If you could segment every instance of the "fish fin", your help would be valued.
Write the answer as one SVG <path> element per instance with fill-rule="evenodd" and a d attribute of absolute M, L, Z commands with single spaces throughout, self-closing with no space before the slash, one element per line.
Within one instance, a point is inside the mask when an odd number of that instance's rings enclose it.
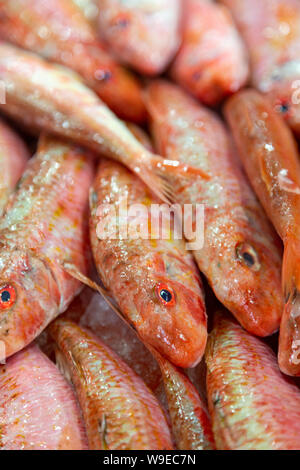
<path fill-rule="evenodd" d="M 76 266 L 68 262 L 64 262 L 63 267 L 68 274 L 87 286 L 96 291 L 101 295 L 106 302 L 115 312 L 123 321 L 125 321 L 128 326 L 136 332 L 135 328 L 128 320 L 124 315 L 110 294 L 108 290 L 98 284 L 80 272 Z"/>
<path fill-rule="evenodd" d="M 104 414 L 101 421 L 99 419 L 98 424 L 98 431 L 102 439 L 102 444 L 103 450 L 109 450 L 109 448 L 106 440 L 107 432 L 107 424 L 106 415 Z"/>
<path fill-rule="evenodd" d="M 291 295 L 293 296 L 295 291 L 300 292 L 300 241 L 296 238 L 294 236 L 290 236 L 284 246 L 284 251 L 282 271 L 282 278 L 283 290 L 285 298 L 288 299 Z"/>
<path fill-rule="evenodd" d="M 178 161 L 173 160 L 163 159 L 158 156 L 154 155 L 146 159 L 145 163 L 141 163 L 140 168 L 134 170 L 155 195 L 168 204 L 173 204 L 176 200 L 176 195 L 174 191 L 174 181 L 179 178 L 199 177 L 207 181 L 211 178 L 209 175 L 199 168 L 184 164 Z"/>

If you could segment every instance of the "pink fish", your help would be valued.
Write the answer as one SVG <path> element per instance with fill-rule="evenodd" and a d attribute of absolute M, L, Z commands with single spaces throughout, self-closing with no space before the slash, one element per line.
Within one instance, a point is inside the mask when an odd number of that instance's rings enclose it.
<path fill-rule="evenodd" d="M 59 63 L 72 69 L 81 75 L 89 87 L 93 89 L 108 105 L 115 112 L 122 118 L 139 122 L 145 119 L 145 109 L 143 104 L 140 83 L 131 73 L 121 66 L 107 53 L 93 29 L 79 8 L 70 0 L 0 0 L 0 38 L 36 53 L 53 62 Z"/>
<path fill-rule="evenodd" d="M 92 450 L 163 450 L 172 449 L 172 443 L 168 426 L 163 413 L 156 399 L 138 376 L 123 362 L 121 358 L 100 340 L 74 323 L 63 318 L 55 321 L 50 327 L 50 332 L 56 344 L 57 352 L 56 356 L 59 366 L 73 382 L 82 410 L 86 426 L 89 445 Z"/>
<path fill-rule="evenodd" d="M 204 402 L 200 397 L 194 386 L 186 375 L 178 368 L 173 365 L 166 359 L 154 351 L 152 351 L 161 368 L 172 426 L 172 430 L 178 449 L 185 450 L 213 450 L 215 447 L 210 418 Z"/>
<path fill-rule="evenodd" d="M 87 444 L 85 432 L 79 408 L 73 391 L 64 378 L 52 362 L 41 352 L 37 346 L 33 345 L 16 354 L 8 360 L 6 364 L 0 366 L 0 449 L 5 450 L 80 450 L 87 449 Z"/>
<path fill-rule="evenodd" d="M 272 106 L 288 123 L 296 133 L 300 135 L 300 9 L 300 0 L 220 0 L 230 8 L 248 48 L 250 53 L 252 68 L 252 84 L 261 92 L 266 94 L 270 101 Z"/>
<path fill-rule="evenodd" d="M 0 213 L 7 201 L 8 196 L 15 186 L 23 172 L 29 157 L 29 152 L 21 138 L 1 119 L 0 122 Z"/>
<path fill-rule="evenodd" d="M 100 33 L 112 51 L 120 61 L 129 64 L 141 73 L 148 75 L 157 75 L 163 72 L 175 54 L 180 43 L 180 30 L 181 0 L 99 0 L 99 21 Z"/>
<path fill-rule="evenodd" d="M 247 51 L 234 24 L 231 14 L 228 9 L 209 0 L 185 0 L 184 7 L 183 41 L 180 49 L 171 69 L 171 75 L 175 80 L 207 105 L 216 105 L 227 96 L 232 94 L 244 86 L 248 79 L 249 71 Z"/>
<path fill-rule="evenodd" d="M 87 223 L 88 193 L 93 177 L 93 166 L 92 159 L 86 157 L 88 152 L 52 137 L 41 137 L 39 144 L 37 154 L 30 160 L 16 191 L 12 195 L 3 216 L 0 220 L 0 340 L 5 343 L 7 357 L 28 345 L 48 324 L 51 320 L 64 311 L 82 288 L 82 284 L 67 274 L 63 266 L 64 261 L 73 262 L 83 273 L 87 274 L 90 262 Z"/>
<path fill-rule="evenodd" d="M 300 450 L 300 389 L 280 372 L 275 355 L 269 347 L 261 340 L 247 333 L 230 315 L 219 312 L 216 316 L 213 329 L 209 339 L 206 354 L 208 399 L 217 449 L 226 450 Z"/>
<path fill-rule="evenodd" d="M 170 219 L 166 219 L 164 226 L 166 236 L 153 236 L 155 223 L 151 218 L 151 205 L 158 205 L 159 201 L 153 198 L 141 180 L 117 163 L 104 159 L 99 166 L 94 184 L 90 194 L 90 237 L 96 267 L 105 286 L 116 301 L 122 313 L 138 332 L 142 340 L 165 355 L 173 362 L 182 367 L 192 367 L 200 361 L 205 349 L 207 334 L 207 322 L 202 283 L 195 263 L 191 254 L 187 251 L 184 240 L 175 238 Z M 139 205 L 145 208 L 146 214 L 143 222 L 147 228 L 147 237 L 130 235 L 130 214 L 121 216 L 121 221 L 127 220 L 129 233 L 123 238 L 112 232 L 111 236 L 102 237 L 98 230 L 100 226 L 108 225 L 108 230 L 112 229 L 117 222 L 119 231 L 123 229 L 113 215 L 108 215 L 108 221 L 100 208 L 109 205 L 115 209 L 125 204 L 129 206 Z"/>

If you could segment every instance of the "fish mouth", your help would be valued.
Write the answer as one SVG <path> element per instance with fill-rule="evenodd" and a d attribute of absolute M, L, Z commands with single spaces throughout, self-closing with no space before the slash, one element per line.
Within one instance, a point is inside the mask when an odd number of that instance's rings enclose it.
<path fill-rule="evenodd" d="M 300 293 L 298 289 L 295 289 L 288 299 L 285 305 L 280 327 L 279 348 L 278 356 L 279 366 L 282 372 L 291 376 L 300 376 Z"/>

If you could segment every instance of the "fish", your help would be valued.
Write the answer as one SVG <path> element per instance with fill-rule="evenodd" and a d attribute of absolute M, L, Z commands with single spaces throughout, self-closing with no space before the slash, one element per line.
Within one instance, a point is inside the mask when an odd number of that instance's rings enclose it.
<path fill-rule="evenodd" d="M 87 450 L 87 440 L 80 410 L 73 391 L 68 383 L 56 367 L 36 345 L 32 344 L 12 357 L 4 364 L 0 365 L 0 450 Z"/>
<path fill-rule="evenodd" d="M 209 0 L 185 0 L 183 28 L 183 39 L 178 53 L 172 64 L 170 74 L 175 81 L 198 98 L 203 103 L 209 106 L 216 106 L 225 98 L 239 90 L 247 83 L 249 76 L 249 64 L 247 51 L 228 9 Z"/>
<path fill-rule="evenodd" d="M 97 96 L 94 92 L 85 86 L 78 75 L 65 68 L 49 63 L 37 55 L 0 41 L 0 81 L 4 85 L 6 93 L 6 104 L 0 104 L 0 110 L 6 115 L 18 122 L 37 135 L 42 131 L 69 139 L 80 145 L 85 146 L 99 156 L 106 156 L 122 163 L 139 176 L 154 193 L 165 202 L 172 201 L 172 189 L 166 178 L 167 174 L 175 173 L 184 176 L 188 174 L 194 175 L 199 173 L 199 169 L 191 168 L 173 161 L 169 161 L 151 153 L 137 140 L 122 121 L 117 118 Z"/>
<path fill-rule="evenodd" d="M 89 446 L 90 450 L 165 450 L 173 448 L 170 432 L 164 415 L 157 400 L 144 383 L 122 359 L 98 338 L 87 330 L 64 318 L 56 319 L 49 327 L 50 334 L 55 342 L 56 350 L 56 360 L 59 367 L 73 383 L 82 410 L 87 432 Z"/>
<path fill-rule="evenodd" d="M 0 215 L 3 211 L 9 196 L 13 190 L 23 172 L 30 155 L 28 150 L 24 142 L 14 130 L 2 119 L 0 119 Z"/>
<path fill-rule="evenodd" d="M 249 178 L 265 210 L 282 240 L 284 245 L 284 254 L 282 270 L 282 282 L 285 305 L 280 328 L 279 351 L 279 364 L 282 371 L 290 375 L 300 375 L 300 362 L 298 356 L 298 352 L 300 344 L 300 324 L 299 320 L 300 306 L 300 260 L 299 255 L 300 251 L 300 165 L 297 144 L 292 133 L 286 123 L 277 114 L 264 96 L 255 90 L 249 90 L 239 93 L 227 103 L 225 109 L 225 114 L 231 128 L 242 161 Z"/>
<path fill-rule="evenodd" d="M 275 111 L 277 111 L 299 137 L 300 133 L 300 58 L 300 0 L 221 0 L 231 11 L 248 48 L 251 60 L 252 72 L 251 82 L 253 87 L 266 95 Z"/>
<path fill-rule="evenodd" d="M 198 103 L 177 86 L 165 81 L 157 80 L 148 87 L 145 98 L 146 106 L 150 116 L 152 131 L 156 146 L 160 153 L 166 157 L 200 168 L 205 176 L 189 177 L 179 179 L 176 174 L 172 174 L 172 184 L 176 202 L 185 210 L 186 203 L 202 207 L 204 212 L 204 227 L 200 226 L 199 230 L 203 231 L 203 248 L 195 247 L 192 252 L 200 270 L 206 277 L 218 300 L 230 310 L 246 330 L 258 336 L 268 336 L 278 330 L 282 314 L 283 304 L 280 275 L 282 258 L 281 245 L 276 233 L 267 218 L 244 174 L 232 144 L 232 140 L 223 123 L 216 114 Z M 196 237 L 200 236 L 196 229 Z"/>
<path fill-rule="evenodd" d="M 164 209 L 159 206 L 160 201 L 154 198 L 142 181 L 124 167 L 114 161 L 101 159 L 94 183 L 90 193 L 90 238 L 94 260 L 101 279 L 110 296 L 115 300 L 120 313 L 134 328 L 143 342 L 152 346 L 174 363 L 182 367 L 193 367 L 200 361 L 204 353 L 207 336 L 207 320 L 203 286 L 195 263 L 192 256 L 187 250 L 181 234 L 176 235 L 172 220 L 172 214 L 166 211 L 163 221 L 160 225 L 159 215 L 154 215 L 153 209 Z M 139 225 L 145 227 L 140 230 Z"/>
<path fill-rule="evenodd" d="M 87 158 L 87 151 L 44 134 L 40 139 L 36 155 L 29 161 L 25 171 L 15 191 L 11 196 L 0 221 L 0 340 L 5 346 L 6 358 L 22 349 L 34 340 L 56 316 L 65 311 L 72 300 L 81 290 L 83 285 L 65 271 L 63 263 L 67 261 L 74 263 L 87 275 L 91 264 L 87 214 L 89 189 L 92 183 L 94 170 L 92 158 Z"/>
<path fill-rule="evenodd" d="M 142 123 L 145 119 L 145 108 L 143 104 L 141 84 L 134 75 L 118 64 L 108 52 L 78 6 L 69 0 L 49 0 L 45 1 L 35 0 L 0 0 L 0 36 L 1 40 L 10 42 L 20 47 L 36 53 L 53 62 L 61 64 L 77 72 L 84 80 L 107 105 L 122 118 Z"/>
<path fill-rule="evenodd" d="M 160 367 L 164 383 L 165 391 L 167 397 L 168 405 L 172 426 L 172 430 L 175 440 L 177 449 L 182 450 L 215 450 L 214 438 L 212 432 L 210 417 L 205 403 L 200 397 L 196 389 L 184 372 L 172 364 L 164 357 L 157 353 L 152 351 Z"/>
<path fill-rule="evenodd" d="M 217 449 L 222 450 L 300 450 L 300 390 L 291 380 L 280 372 L 275 354 L 270 347 L 259 338 L 253 336 L 247 332 L 225 311 L 219 311 L 215 316 L 213 329 L 209 337 L 206 353 L 208 402 Z"/>
<path fill-rule="evenodd" d="M 142 74 L 151 76 L 160 74 L 165 70 L 176 53 L 180 44 L 181 37 L 181 13 L 183 8 L 180 0 L 99 0 L 99 33 L 109 48 L 120 61 L 129 65 Z"/>

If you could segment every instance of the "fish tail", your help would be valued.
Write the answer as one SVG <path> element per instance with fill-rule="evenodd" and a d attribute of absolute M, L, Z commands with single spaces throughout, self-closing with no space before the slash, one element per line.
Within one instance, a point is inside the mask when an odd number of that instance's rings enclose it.
<path fill-rule="evenodd" d="M 138 168 L 134 167 L 134 171 L 144 182 L 155 195 L 164 202 L 168 204 L 173 204 L 176 200 L 176 195 L 174 189 L 174 183 L 180 179 L 188 179 L 191 177 L 199 177 L 206 180 L 210 179 L 209 175 L 208 175 L 200 169 L 189 165 L 183 164 L 174 160 L 162 159 L 161 157 L 154 155 L 149 155 L 149 157 L 140 163 Z"/>
<path fill-rule="evenodd" d="M 294 376 L 300 376 L 300 241 L 296 238 L 290 237 L 285 245 L 282 276 L 283 288 L 286 301 L 280 327 L 279 350 L 278 356 L 280 369 L 286 374 Z"/>

